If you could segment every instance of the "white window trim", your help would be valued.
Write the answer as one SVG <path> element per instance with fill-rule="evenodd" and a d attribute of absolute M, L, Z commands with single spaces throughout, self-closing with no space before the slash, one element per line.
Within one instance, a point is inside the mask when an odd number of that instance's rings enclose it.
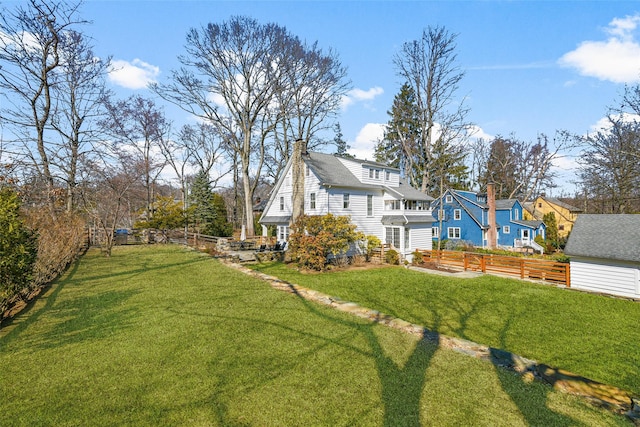
<path fill-rule="evenodd" d="M 461 234 L 461 230 L 460 227 L 448 227 L 447 230 L 447 235 L 448 239 L 460 239 Z M 457 238 L 456 235 L 456 233 L 457 234 Z"/>
<path fill-rule="evenodd" d="M 373 217 L 374 215 L 374 199 L 373 195 L 369 194 L 367 194 L 367 217 Z M 369 204 L 370 202 L 370 206 Z"/>
<path fill-rule="evenodd" d="M 506 234 L 510 234 L 510 226 L 503 226 L 503 233 Z"/>
<path fill-rule="evenodd" d="M 435 226 L 437 227 L 432 227 L 432 238 L 437 238 L 439 235 L 439 227 Z"/>
<path fill-rule="evenodd" d="M 310 198 L 309 203 L 310 209 L 316 210 L 316 193 L 310 193 Z"/>
<path fill-rule="evenodd" d="M 454 220 L 461 220 L 461 209 L 454 209 Z"/>
<path fill-rule="evenodd" d="M 350 205 L 350 194 L 348 193 L 343 193 L 343 209 L 349 209 Z"/>
<path fill-rule="evenodd" d="M 445 203 L 452 203 L 453 200 L 452 195 L 446 195 L 445 198 Z"/>

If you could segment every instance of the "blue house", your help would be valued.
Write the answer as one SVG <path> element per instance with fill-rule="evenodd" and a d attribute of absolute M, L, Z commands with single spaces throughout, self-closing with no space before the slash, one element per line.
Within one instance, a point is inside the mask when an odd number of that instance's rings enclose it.
<path fill-rule="evenodd" d="M 466 242 L 478 247 L 488 247 L 489 213 L 490 205 L 487 201 L 487 194 L 450 189 L 432 203 L 432 214 L 436 221 L 433 226 L 432 233 L 433 239 L 450 240 L 457 240 Z M 516 199 L 495 200 L 495 212 L 497 228 L 497 246 L 506 248 L 523 247 L 532 247 L 537 250 L 541 250 L 534 242 L 535 236 L 540 235 L 544 238 L 546 226 L 541 220 L 523 220 L 523 205 Z M 442 226 L 440 229 L 440 221 L 442 217 Z"/>

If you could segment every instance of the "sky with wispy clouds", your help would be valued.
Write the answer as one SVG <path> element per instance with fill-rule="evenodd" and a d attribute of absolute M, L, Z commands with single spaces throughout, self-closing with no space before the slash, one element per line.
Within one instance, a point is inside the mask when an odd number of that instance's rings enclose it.
<path fill-rule="evenodd" d="M 186 33 L 191 28 L 225 20 L 234 15 L 247 15 L 263 23 L 275 22 L 307 42 L 317 41 L 321 48 L 336 51 L 347 71 L 353 87 L 343 100 L 339 121 L 352 153 L 362 158 L 372 158 L 375 142 L 381 137 L 393 99 L 402 84 L 394 68 L 393 59 L 405 42 L 417 39 L 428 26 L 443 26 L 457 35 L 457 64 L 466 73 L 457 94 L 470 108 L 469 118 L 476 126 L 476 135 L 488 140 L 497 135 L 513 135 L 530 141 L 542 133 L 552 137 L 558 129 L 580 134 L 591 132 L 601 126 L 608 107 L 618 102 L 625 85 L 640 82 L 640 1 L 438 1 L 197 1 L 147 0 L 143 1 L 87 0 L 82 9 L 83 16 L 94 22 L 84 29 L 94 38 L 97 55 L 113 57 L 110 85 L 123 97 L 139 92 L 151 96 L 146 84 L 167 81 L 171 70 L 180 67 L 177 57 L 183 53 Z M 565 185 L 572 180 L 575 161 L 570 157 L 558 161 Z M 167 105 L 167 114 L 178 125 L 192 120 L 179 110 Z M 8 0 L 3 4 L 10 7 L 16 1 Z"/>

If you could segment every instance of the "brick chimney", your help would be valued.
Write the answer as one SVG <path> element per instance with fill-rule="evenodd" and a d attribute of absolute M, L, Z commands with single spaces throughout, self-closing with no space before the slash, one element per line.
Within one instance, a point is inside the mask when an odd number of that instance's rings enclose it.
<path fill-rule="evenodd" d="M 295 141 L 292 156 L 292 212 L 290 225 L 292 225 L 300 216 L 304 214 L 304 197 L 305 173 L 304 169 L 303 154 L 307 154 L 307 145 L 306 141 L 300 139 Z"/>
<path fill-rule="evenodd" d="M 496 215 L 496 211 L 495 190 L 494 183 L 487 183 L 487 194 L 488 216 L 487 244 L 489 249 L 495 249 L 497 246 L 497 232 Z"/>

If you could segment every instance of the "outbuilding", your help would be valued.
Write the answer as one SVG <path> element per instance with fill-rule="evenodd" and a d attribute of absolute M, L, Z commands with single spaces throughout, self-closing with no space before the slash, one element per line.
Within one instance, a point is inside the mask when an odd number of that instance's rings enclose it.
<path fill-rule="evenodd" d="M 632 298 L 640 298 L 640 215 L 634 214 L 580 214 L 577 218 L 565 249 L 565 253 L 570 257 L 571 281 L 571 287 L 591 291 Z"/>

